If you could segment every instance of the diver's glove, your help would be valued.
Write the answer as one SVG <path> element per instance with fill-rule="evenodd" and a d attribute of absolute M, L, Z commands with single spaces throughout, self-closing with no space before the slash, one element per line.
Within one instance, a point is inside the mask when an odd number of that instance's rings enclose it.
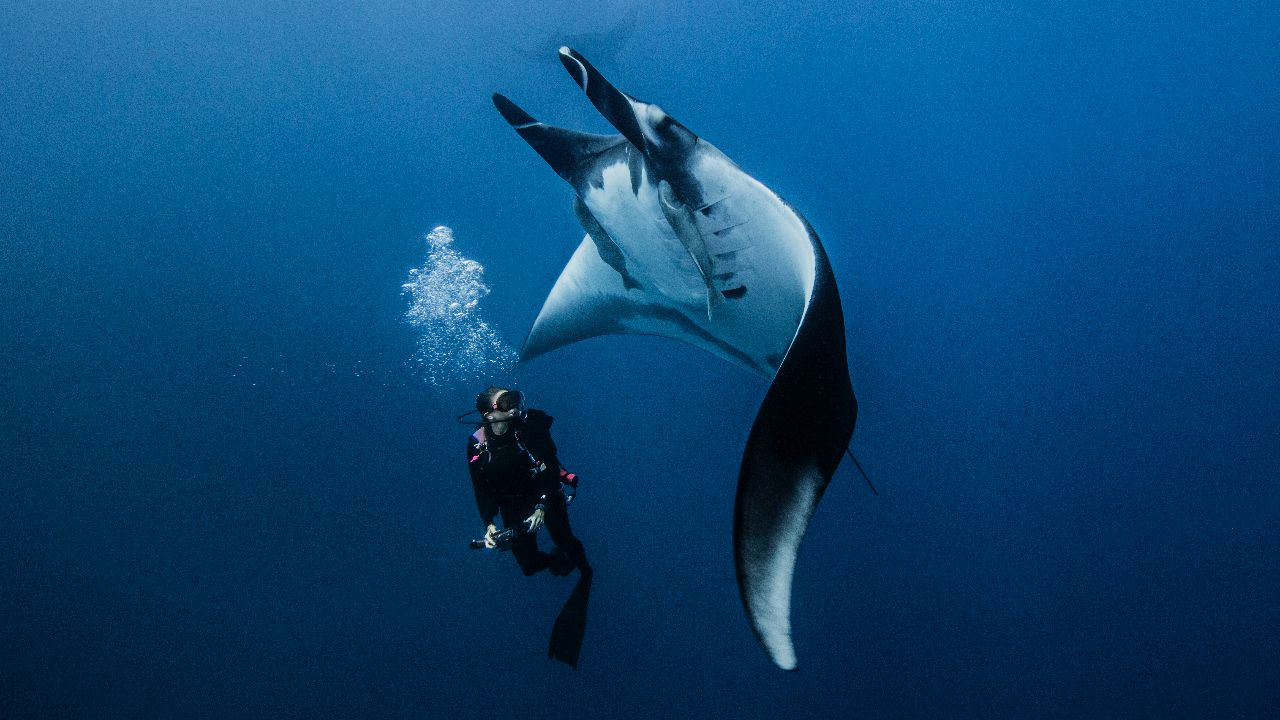
<path fill-rule="evenodd" d="M 485 548 L 492 549 L 497 547 L 497 542 L 494 536 L 497 534 L 498 530 L 495 524 L 490 523 L 487 527 L 484 539 Z"/>
<path fill-rule="evenodd" d="M 544 507 L 540 504 L 535 507 L 533 513 L 523 522 L 526 524 L 528 533 L 533 533 L 543 525 L 545 513 Z"/>

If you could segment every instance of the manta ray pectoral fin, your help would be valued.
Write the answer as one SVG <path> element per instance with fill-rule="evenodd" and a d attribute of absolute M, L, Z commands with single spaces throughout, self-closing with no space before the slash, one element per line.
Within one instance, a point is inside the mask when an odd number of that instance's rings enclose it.
<path fill-rule="evenodd" d="M 626 297 L 628 291 L 619 273 L 602 258 L 595 242 L 589 233 L 582 241 L 547 297 L 522 347 L 521 358 L 527 360 L 577 341 L 601 335 L 623 332 L 619 309 L 629 304 Z"/>
<path fill-rule="evenodd" d="M 767 374 L 767 370 L 758 367 L 753 360 L 688 318 L 657 290 L 642 286 L 628 286 L 623 276 L 601 256 L 599 244 L 588 235 L 581 242 L 545 301 L 521 350 L 521 358 L 527 360 L 584 339 L 611 334 L 634 334 L 666 337 L 690 343 L 733 359 L 747 369 Z"/>
<path fill-rule="evenodd" d="M 791 636 L 790 611 L 792 581 L 801 542 L 812 516 L 851 439 L 858 408 L 848 375 L 842 308 L 825 255 L 818 250 L 819 273 L 812 299 L 796 336 L 769 389 L 750 433 L 741 465 L 735 510 L 734 545 L 740 594 L 753 630 L 773 661 L 782 669 L 796 669 L 796 658 Z M 822 421 L 814 421 L 814 410 L 822 408 Z"/>
<path fill-rule="evenodd" d="M 628 333 L 669 337 L 713 348 L 715 340 L 670 306 L 668 301 L 639 286 L 629 286 L 622 274 L 601 256 L 600 245 L 588 234 L 580 244 L 545 301 L 521 350 L 522 359 L 528 360 L 574 342 L 603 335 Z"/>
<path fill-rule="evenodd" d="M 506 121 L 552 168 L 561 177 L 571 181 L 574 173 L 593 157 L 626 141 L 623 137 L 615 135 L 601 135 L 581 132 L 549 125 L 539 121 L 503 95 L 496 93 L 491 97 L 495 106 Z"/>

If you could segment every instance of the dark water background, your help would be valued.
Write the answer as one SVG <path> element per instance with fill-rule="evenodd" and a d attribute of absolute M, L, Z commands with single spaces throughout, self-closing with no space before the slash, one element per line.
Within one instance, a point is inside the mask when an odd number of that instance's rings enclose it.
<path fill-rule="evenodd" d="M 437 6 L 427 3 L 11 3 L 0 15 L 0 711 L 5 718 L 268 717 L 1270 717 L 1280 708 L 1279 520 L 1280 12 L 1273 3 L 808 3 L 802 8 L 724 1 L 713 4 Z M 492 111 L 488 94 L 502 90 L 549 122 L 607 132 L 554 57 L 566 37 L 631 94 L 659 103 L 801 209 L 823 238 L 840 282 L 860 415 L 854 448 L 881 488 L 879 498 L 842 467 L 811 527 L 797 573 L 793 614 L 800 673 L 774 670 L 747 629 L 733 580 L 730 534 L 738 458 L 764 384 L 715 358 L 666 340 L 596 339 L 518 367 L 510 378 L 554 414 L 564 459 L 587 479 L 573 519 L 598 569 L 580 670 L 545 659 L 546 634 L 571 580 L 520 577 L 510 559 L 465 549 L 479 528 L 460 456 L 465 430 L 451 423 L 478 388 L 433 389 L 415 375 L 401 283 L 426 254 L 422 236 L 437 223 L 453 227 L 459 250 L 487 266 L 486 314 L 517 345 L 579 237 L 567 189 Z"/>

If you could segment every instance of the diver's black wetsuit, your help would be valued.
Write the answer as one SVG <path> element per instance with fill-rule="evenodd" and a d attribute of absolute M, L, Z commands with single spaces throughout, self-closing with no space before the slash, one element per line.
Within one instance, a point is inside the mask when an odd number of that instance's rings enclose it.
<path fill-rule="evenodd" d="M 544 524 L 552 540 L 567 556 L 562 560 L 537 548 L 536 534 L 521 534 L 510 548 L 525 576 L 550 568 L 557 574 L 566 574 L 575 566 L 585 573 L 591 572 L 582 543 L 574 536 L 570 527 L 565 499 L 560 487 L 560 469 L 555 444 L 549 432 L 553 419 L 541 410 L 529 409 L 522 420 L 512 421 L 510 430 L 502 435 L 495 435 L 486 427 L 469 437 L 467 452 L 468 464 L 480 517 L 487 526 L 500 513 L 505 528 L 520 527 L 540 502 L 544 507 Z"/>

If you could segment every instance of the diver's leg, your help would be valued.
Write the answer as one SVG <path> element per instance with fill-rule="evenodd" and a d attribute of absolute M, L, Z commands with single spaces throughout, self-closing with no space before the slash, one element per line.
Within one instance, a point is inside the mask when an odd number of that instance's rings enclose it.
<path fill-rule="evenodd" d="M 551 566 L 552 562 L 552 556 L 538 548 L 536 534 L 521 534 L 513 542 L 510 549 L 524 575 L 531 576 Z M 523 508 L 503 506 L 501 510 L 504 528 L 520 527 L 528 513 L 523 513 Z"/>
<path fill-rule="evenodd" d="M 561 496 L 550 500 L 546 504 L 544 523 L 552 540 L 558 548 L 562 549 L 569 559 L 580 571 L 587 573 L 591 572 L 591 567 L 588 561 L 583 544 L 572 532 L 564 498 Z"/>
<path fill-rule="evenodd" d="M 531 576 L 551 566 L 554 558 L 549 554 L 538 549 L 536 541 L 536 535 L 522 535 L 511 545 L 511 551 L 525 576 Z"/>

